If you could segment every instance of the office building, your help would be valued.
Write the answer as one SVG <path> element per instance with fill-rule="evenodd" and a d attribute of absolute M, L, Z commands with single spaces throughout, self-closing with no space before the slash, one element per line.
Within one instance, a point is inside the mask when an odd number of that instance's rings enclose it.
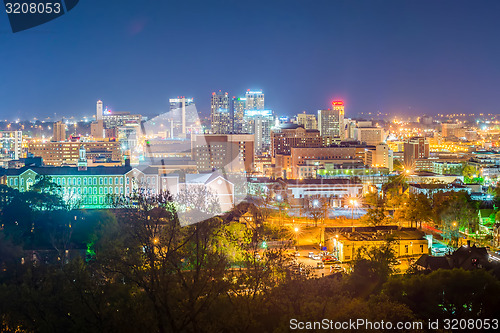
<path fill-rule="evenodd" d="M 261 155 L 269 151 L 271 143 L 271 130 L 275 125 L 275 120 L 274 115 L 272 110 L 246 110 L 244 115 L 243 124 L 243 133 L 254 134 L 254 139 L 255 155 Z"/>
<path fill-rule="evenodd" d="M 233 122 L 232 111 L 230 105 L 230 100 L 227 92 L 223 93 L 221 91 L 217 92 L 213 92 L 211 100 L 211 132 L 214 134 L 228 134 L 232 133 L 233 129 Z"/>
<path fill-rule="evenodd" d="M 318 130 L 314 129 L 306 130 L 303 126 L 292 124 L 285 124 L 278 128 L 274 128 L 271 133 L 271 155 L 274 160 L 277 155 L 291 155 L 291 148 L 316 148 L 322 146 L 322 139 Z"/>
<path fill-rule="evenodd" d="M 66 134 L 67 128 L 66 124 L 61 121 L 58 121 L 53 124 L 53 134 L 52 141 L 56 142 L 59 141 L 65 141 L 66 139 Z"/>
<path fill-rule="evenodd" d="M 460 128 L 460 124 L 454 123 L 442 123 L 441 126 L 441 133 L 443 138 L 458 137 L 460 136 L 456 133 L 459 128 Z"/>
<path fill-rule="evenodd" d="M 332 101 L 332 109 L 324 110 L 318 110 L 318 128 L 320 131 L 321 136 L 335 137 L 339 137 L 341 141 L 345 139 L 344 118 L 344 105 L 343 101 Z"/>
<path fill-rule="evenodd" d="M 318 128 L 317 120 L 315 115 L 311 114 L 306 114 L 305 112 L 297 115 L 296 122 L 299 125 L 304 127 L 304 129 L 309 130 L 317 130 Z"/>
<path fill-rule="evenodd" d="M 28 152 L 32 154 L 36 157 L 41 157 L 43 161 L 44 165 L 51 166 L 76 165 L 79 159 L 79 150 L 82 145 L 86 149 L 87 157 L 93 161 L 99 159 L 103 159 L 109 162 L 113 161 L 121 163 L 122 158 L 121 151 L 121 145 L 119 142 L 101 141 L 84 142 L 74 141 L 65 141 L 63 142 L 30 142 L 28 145 Z"/>
<path fill-rule="evenodd" d="M 407 140 L 404 144 L 404 165 L 410 166 L 418 159 L 424 159 L 429 157 L 430 151 L 429 144 L 428 140 L 424 137 L 414 137 Z"/>
<path fill-rule="evenodd" d="M 356 127 L 354 130 L 354 139 L 362 143 L 369 145 L 377 145 L 381 143 L 385 140 L 385 133 L 383 128 L 377 127 Z"/>
<path fill-rule="evenodd" d="M 393 169 L 393 152 L 389 148 L 387 144 L 378 144 L 374 147 L 366 148 L 366 156 L 365 165 L 374 168 L 386 168 L 390 171 L 394 170 Z"/>
<path fill-rule="evenodd" d="M 265 110 L 264 95 L 262 91 L 263 90 L 252 90 L 248 89 L 245 95 L 246 102 L 245 109 L 246 110 Z"/>
<path fill-rule="evenodd" d="M 219 169 L 223 169 L 227 172 L 238 173 L 253 171 L 254 157 L 254 136 L 249 134 L 205 134 L 203 135 L 194 135 L 192 138 L 192 152 L 193 158 L 196 162 L 197 166 L 199 172 L 210 172 Z"/>
<path fill-rule="evenodd" d="M 22 157 L 24 157 L 22 153 L 22 131 L 0 131 L 0 160 L 17 160 Z"/>
<path fill-rule="evenodd" d="M 233 97 L 232 101 L 233 119 L 233 133 L 238 134 L 243 133 L 243 124 L 244 112 L 246 108 L 246 99 L 247 98 Z"/>
<path fill-rule="evenodd" d="M 181 97 L 169 99 L 170 107 L 169 113 L 170 131 L 170 138 L 185 138 L 188 132 L 187 128 L 189 120 L 192 120 L 195 116 L 197 119 L 197 114 L 193 114 L 192 108 L 188 107 L 194 104 L 193 98 L 186 98 L 183 96 Z"/>

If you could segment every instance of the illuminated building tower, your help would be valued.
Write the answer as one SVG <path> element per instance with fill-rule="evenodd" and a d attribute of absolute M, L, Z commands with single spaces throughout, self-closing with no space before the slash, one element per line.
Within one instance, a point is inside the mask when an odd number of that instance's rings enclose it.
<path fill-rule="evenodd" d="M 77 163 L 78 169 L 79 171 L 83 171 L 87 170 L 87 165 L 86 150 L 84 146 L 82 145 L 81 144 L 79 151 L 79 158 Z"/>
<path fill-rule="evenodd" d="M 304 127 L 304 129 L 309 130 L 316 130 L 318 127 L 316 116 L 312 114 L 306 114 L 305 112 L 297 115 L 297 118 L 296 123 Z"/>
<path fill-rule="evenodd" d="M 344 105 L 343 101 L 332 101 L 332 109 L 324 110 L 318 110 L 318 128 L 320 131 L 322 137 L 337 137 L 341 140 L 345 140 L 344 117 Z"/>
<path fill-rule="evenodd" d="M 53 124 L 53 134 L 52 141 L 56 142 L 61 141 L 65 141 L 66 139 L 66 131 L 67 129 L 66 124 L 61 121 L 58 121 Z"/>
<path fill-rule="evenodd" d="M 243 123 L 244 113 L 246 106 L 246 98 L 239 98 L 233 97 L 232 101 L 233 117 L 233 132 L 236 133 L 243 133 Z"/>
<path fill-rule="evenodd" d="M 261 155 L 265 152 L 269 150 L 271 143 L 271 130 L 275 124 L 275 118 L 272 110 L 246 110 L 244 115 L 243 122 L 243 133 L 254 134 L 255 150 L 255 155 Z"/>
<path fill-rule="evenodd" d="M 98 121 L 102 121 L 103 119 L 103 102 L 100 100 L 98 100 L 96 106 L 96 120 Z"/>
<path fill-rule="evenodd" d="M 220 91 L 217 93 L 213 92 L 211 100 L 211 130 L 213 134 L 227 134 L 232 133 L 233 127 L 232 121 L 232 117 L 229 97 L 227 92 L 223 93 Z"/>
<path fill-rule="evenodd" d="M 248 89 L 245 96 L 246 100 L 245 110 L 264 110 L 264 95 L 261 90 L 252 90 Z"/>
<path fill-rule="evenodd" d="M 17 160 L 22 157 L 24 157 L 22 152 L 23 148 L 22 131 L 0 131 L 0 160 Z"/>
<path fill-rule="evenodd" d="M 411 166 L 415 160 L 420 159 L 428 158 L 430 153 L 428 140 L 424 137 L 414 137 L 407 140 L 404 144 L 404 162 L 406 166 Z"/>
<path fill-rule="evenodd" d="M 93 138 L 97 139 L 101 139 L 105 137 L 104 131 L 103 112 L 103 104 L 101 100 L 98 100 L 96 106 L 96 122 L 91 123 L 91 134 Z"/>
<path fill-rule="evenodd" d="M 173 118 L 171 119 L 172 127 L 180 127 L 179 131 L 180 133 L 175 137 L 180 137 L 185 138 L 187 133 L 186 128 L 186 118 L 187 120 L 186 111 L 186 107 L 193 104 L 193 98 L 185 98 L 183 95 L 182 97 L 173 99 L 169 99 L 170 107 L 170 111 L 172 111 Z M 175 136 L 171 132 L 171 137 Z M 180 110 L 180 116 L 178 113 Z"/>

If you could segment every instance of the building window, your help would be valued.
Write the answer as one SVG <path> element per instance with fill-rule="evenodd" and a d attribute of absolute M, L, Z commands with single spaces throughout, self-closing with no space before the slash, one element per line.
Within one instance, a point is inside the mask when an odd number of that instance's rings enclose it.
<path fill-rule="evenodd" d="M 84 178 L 83 181 L 83 185 L 87 185 L 87 178 Z"/>
<path fill-rule="evenodd" d="M 405 253 L 408 254 L 409 250 L 408 245 L 405 245 Z"/>
<path fill-rule="evenodd" d="M 87 189 L 88 188 L 84 187 L 83 192 L 84 195 L 88 194 L 87 193 Z"/>
<path fill-rule="evenodd" d="M 120 185 L 123 185 L 123 178 L 120 178 Z"/>
<path fill-rule="evenodd" d="M 123 189 L 124 188 L 120 187 L 120 194 L 123 194 Z"/>
<path fill-rule="evenodd" d="M 115 188 L 115 194 L 118 194 L 119 192 L 119 190 L 117 186 Z"/>
<path fill-rule="evenodd" d="M 78 185 L 81 185 L 81 178 L 78 178 Z"/>
<path fill-rule="evenodd" d="M 14 186 L 18 186 L 18 180 L 16 177 L 14 180 Z"/>
<path fill-rule="evenodd" d="M 113 178 L 111 177 L 109 177 L 109 185 L 112 185 L 113 183 Z"/>
<path fill-rule="evenodd" d="M 104 194 L 107 195 L 108 193 L 108 189 L 106 186 L 104 189 Z"/>
<path fill-rule="evenodd" d="M 422 243 L 420 246 L 420 252 L 423 253 L 424 251 L 424 246 Z"/>
<path fill-rule="evenodd" d="M 57 185 L 61 185 L 61 178 L 58 177 L 57 180 Z"/>
<path fill-rule="evenodd" d="M 130 178 L 127 177 L 126 182 L 128 186 L 130 183 Z"/>
<path fill-rule="evenodd" d="M 113 194 L 113 187 L 110 186 L 109 189 L 109 193 L 112 194 Z"/>
<path fill-rule="evenodd" d="M 101 177 L 99 177 L 99 185 L 103 185 L 103 178 Z"/>
<path fill-rule="evenodd" d="M 97 188 L 94 187 L 93 190 L 93 194 L 96 195 L 97 193 Z"/>
<path fill-rule="evenodd" d="M 94 177 L 93 181 L 93 185 L 97 185 L 97 177 Z"/>
<path fill-rule="evenodd" d="M 104 185 L 107 185 L 107 179 L 108 178 L 104 177 Z M 102 184 L 101 183 L 101 185 L 102 185 Z"/>
<path fill-rule="evenodd" d="M 97 197 L 94 197 L 93 199 L 93 203 L 96 204 L 97 202 Z"/>
<path fill-rule="evenodd" d="M 20 183 L 21 186 L 24 186 L 24 178 L 21 178 Z"/>
<path fill-rule="evenodd" d="M 81 194 L 81 188 L 78 188 L 78 194 Z"/>

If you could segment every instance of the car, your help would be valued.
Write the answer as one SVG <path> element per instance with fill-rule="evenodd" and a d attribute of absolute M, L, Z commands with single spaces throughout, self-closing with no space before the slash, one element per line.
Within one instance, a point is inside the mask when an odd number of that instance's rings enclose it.
<path fill-rule="evenodd" d="M 319 255 L 313 255 L 312 258 L 314 260 L 321 260 L 321 256 Z"/>
<path fill-rule="evenodd" d="M 324 266 L 323 262 L 318 262 L 316 268 L 319 269 L 323 269 L 324 267 Z"/>
<path fill-rule="evenodd" d="M 254 257 L 256 261 L 259 261 L 261 259 L 261 255 L 259 253 L 255 253 Z"/>
<path fill-rule="evenodd" d="M 338 260 L 334 258 L 327 260 L 323 260 L 323 263 L 329 265 L 335 264 L 339 264 L 342 263 Z"/>
<path fill-rule="evenodd" d="M 297 250 L 294 254 L 295 257 L 300 257 L 300 252 L 298 251 Z"/>
<path fill-rule="evenodd" d="M 344 270 L 342 266 L 338 265 L 333 265 L 332 267 L 331 265 L 330 271 L 333 273 L 343 272 Z"/>
<path fill-rule="evenodd" d="M 308 255 L 309 258 L 312 258 L 314 256 L 314 252 L 309 252 Z"/>

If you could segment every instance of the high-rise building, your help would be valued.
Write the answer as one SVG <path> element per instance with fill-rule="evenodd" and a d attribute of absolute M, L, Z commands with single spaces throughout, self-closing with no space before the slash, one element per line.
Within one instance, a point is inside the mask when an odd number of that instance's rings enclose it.
<path fill-rule="evenodd" d="M 223 93 L 221 91 L 217 92 L 213 92 L 211 100 L 211 132 L 214 134 L 227 134 L 232 133 L 233 129 L 232 115 L 232 111 L 230 105 L 230 100 L 227 92 Z"/>
<path fill-rule="evenodd" d="M 186 107 L 194 103 L 192 98 L 185 98 L 183 95 L 182 97 L 171 99 L 169 99 L 171 116 L 171 137 L 185 138 L 187 133 L 186 127 L 187 119 L 193 116 L 187 114 Z"/>
<path fill-rule="evenodd" d="M 105 137 L 104 127 L 103 114 L 103 102 L 100 100 L 98 100 L 96 106 L 96 121 L 91 124 L 91 136 L 95 139 L 101 139 Z"/>
<path fill-rule="evenodd" d="M 314 130 L 318 129 L 318 126 L 316 116 L 313 114 L 308 114 L 304 113 L 298 114 L 297 117 L 296 123 L 299 125 L 304 127 L 304 129 L 309 130 Z"/>
<path fill-rule="evenodd" d="M 96 106 L 96 119 L 97 121 L 101 120 L 102 122 L 103 118 L 103 102 L 100 100 L 98 100 Z"/>
<path fill-rule="evenodd" d="M 404 161 L 405 165 L 409 166 L 413 164 L 417 159 L 421 159 L 428 158 L 430 153 L 429 142 L 425 137 L 414 137 L 407 140 L 404 144 Z"/>
<path fill-rule="evenodd" d="M 236 133 L 243 133 L 243 123 L 244 113 L 246 106 L 246 98 L 234 97 L 232 98 L 233 120 L 233 132 Z"/>
<path fill-rule="evenodd" d="M 346 139 L 345 138 L 344 119 L 344 105 L 343 101 L 332 101 L 332 109 L 324 110 L 318 110 L 318 129 L 320 130 L 321 136 L 338 137 L 342 140 Z"/>
<path fill-rule="evenodd" d="M 263 90 L 252 90 L 248 89 L 245 95 L 246 101 L 246 102 L 245 110 L 265 110 L 264 95 L 262 91 Z"/>
<path fill-rule="evenodd" d="M 0 131 L 0 160 L 17 160 L 22 157 L 22 131 Z"/>
<path fill-rule="evenodd" d="M 66 124 L 61 121 L 58 121 L 53 124 L 53 134 L 52 141 L 56 141 L 54 142 L 61 141 L 65 141 L 66 139 L 66 132 L 67 128 Z"/>
<path fill-rule="evenodd" d="M 270 147 L 271 141 L 271 130 L 275 124 L 275 120 L 274 115 L 272 110 L 246 110 L 244 115 L 243 124 L 243 133 L 254 134 L 254 139 L 255 155 L 261 155 L 268 151 Z"/>

